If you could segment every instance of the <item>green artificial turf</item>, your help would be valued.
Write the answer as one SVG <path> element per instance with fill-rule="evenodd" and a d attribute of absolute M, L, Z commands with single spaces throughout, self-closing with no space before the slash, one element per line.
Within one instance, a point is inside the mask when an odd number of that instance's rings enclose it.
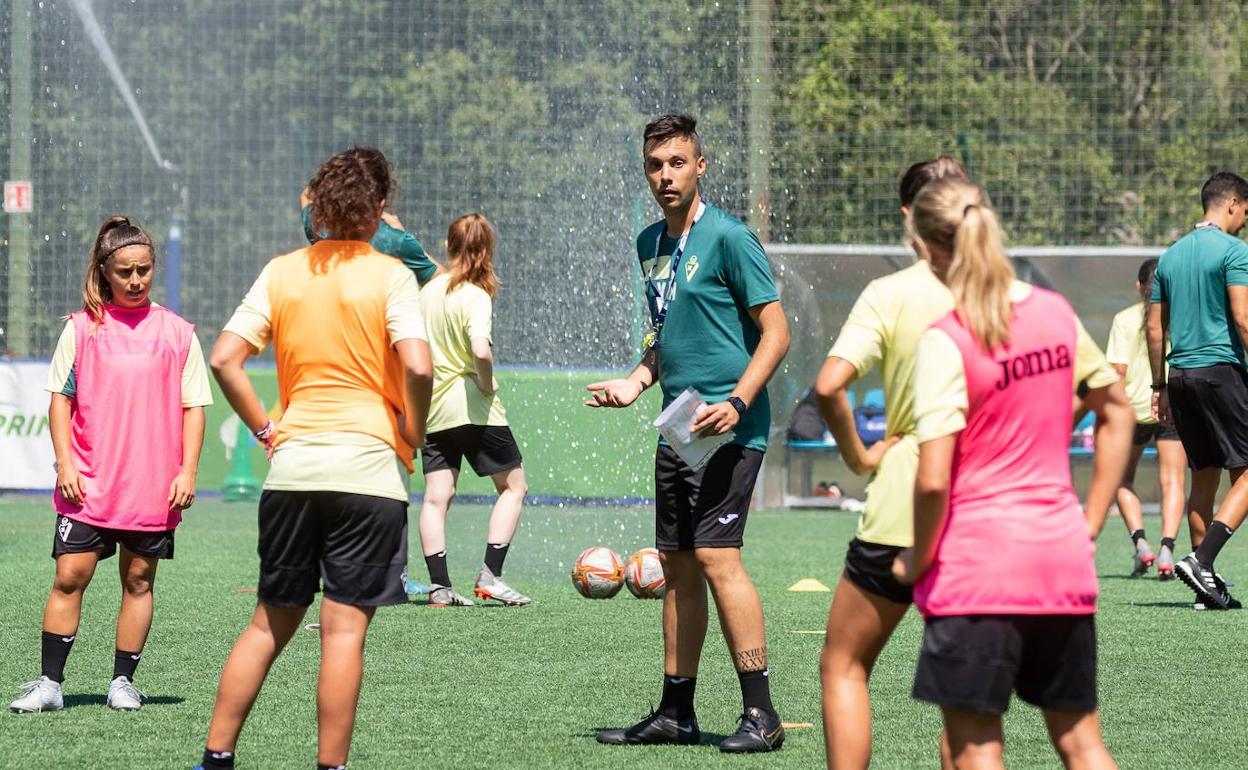
<path fill-rule="evenodd" d="M 603 767 L 626 764 L 629 768 L 810 768 L 823 763 L 817 661 L 831 593 L 789 593 L 788 586 L 807 576 L 834 585 L 855 520 L 848 514 L 808 511 L 753 513 L 747 535 L 746 563 L 765 601 L 774 700 L 786 722 L 814 722 L 814 728 L 791 729 L 782 752 L 769 756 L 722 757 L 711 742 L 733 730 L 740 707 L 737 682 L 713 620 L 698 683 L 698 713 L 705 739 L 701 747 L 603 747 L 592 740 L 597 728 L 629 724 L 658 702 L 661 670 L 660 602 L 636 600 L 625 591 L 608 601 L 582 600 L 567 580 L 572 561 L 584 547 L 603 543 L 625 556 L 651 541 L 652 513 L 640 508 L 534 508 L 529 508 L 507 565 L 506 579 L 536 600 L 529 608 L 428 609 L 421 600 L 380 611 L 370 632 L 366 672 L 351 760 L 351 768 Z M 65 711 L 41 715 L 0 714 L 0 765 L 8 767 L 189 768 L 199 759 L 221 663 L 251 613 L 256 569 L 254 506 L 208 500 L 193 507 L 178 534 L 177 561 L 163 565 L 157 581 L 156 621 L 136 681 L 149 700 L 139 713 L 113 713 L 105 707 L 118 595 L 115 559 L 102 565 L 85 599 L 84 620 L 67 669 Z M 1239 662 L 1248 612 L 1193 612 L 1189 592 L 1178 583 L 1125 579 L 1131 549 L 1119 522 L 1112 520 L 1101 543 L 1102 607 L 1099 617 L 1102 711 L 1108 746 L 1124 768 L 1163 766 L 1242 768 L 1248 756 L 1248 736 L 1236 721 L 1246 680 Z M 7 699 L 38 674 L 39 623 L 53 568 L 49 553 L 54 522 L 43 499 L 0 499 L 0 688 Z M 274 667 L 241 739 L 239 768 L 314 767 L 316 734 L 314 692 L 318 652 L 316 632 L 300 631 Z M 935 767 L 938 712 L 908 697 L 922 623 L 911 613 L 881 658 L 872 681 L 876 735 L 875 768 Z M 1016 701 L 1006 720 L 1006 761 L 1014 768 L 1057 767 L 1037 711 Z M 448 524 L 452 575 L 460 589 L 470 588 L 483 548 L 485 508 L 454 507 Z M 1248 582 L 1243 544 L 1233 543 L 1218 564 L 1224 575 Z M 425 577 L 413 526 L 413 575 Z M 1198 725 L 1225 724 L 1215 737 Z M 1062 554 L 1053 554 L 1053 569 L 1063 569 Z"/>

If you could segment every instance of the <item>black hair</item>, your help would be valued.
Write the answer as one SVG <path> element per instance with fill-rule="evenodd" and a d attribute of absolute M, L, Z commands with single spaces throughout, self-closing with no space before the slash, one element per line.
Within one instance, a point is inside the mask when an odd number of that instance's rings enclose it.
<path fill-rule="evenodd" d="M 1155 273 L 1159 260 L 1155 258 L 1149 258 L 1140 265 L 1137 275 L 1137 280 L 1139 284 L 1144 304 L 1144 310 L 1142 316 L 1142 328 L 1146 330 L 1152 302 L 1152 287 Z"/>
<path fill-rule="evenodd" d="M 665 114 L 653 120 L 646 125 L 643 134 L 643 148 L 648 148 L 656 144 L 661 144 L 673 138 L 686 138 L 690 140 L 694 147 L 695 156 L 700 157 L 702 153 L 699 135 L 697 131 L 697 119 L 687 114 Z"/>
<path fill-rule="evenodd" d="M 970 179 L 969 174 L 958 160 L 950 156 L 943 155 L 936 158 L 918 162 L 910 166 L 902 176 L 899 188 L 899 197 L 901 206 L 911 206 L 923 186 L 930 182 L 947 177 Z"/>
<path fill-rule="evenodd" d="M 1203 211 L 1207 212 L 1215 205 L 1233 197 L 1248 205 L 1248 182 L 1241 177 L 1231 172 L 1220 171 L 1212 175 L 1201 188 L 1201 202 Z"/>

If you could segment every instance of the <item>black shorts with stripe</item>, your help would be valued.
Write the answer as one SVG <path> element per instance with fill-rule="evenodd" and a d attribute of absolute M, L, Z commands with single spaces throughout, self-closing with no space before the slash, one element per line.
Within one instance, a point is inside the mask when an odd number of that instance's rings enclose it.
<path fill-rule="evenodd" d="M 719 448 L 702 468 L 695 471 L 670 447 L 664 444 L 657 448 L 655 464 L 656 502 L 656 548 L 660 551 L 684 551 L 705 547 L 741 547 L 751 500 L 764 455 L 762 451 L 735 444 L 727 444 Z"/>
<path fill-rule="evenodd" d="M 1191 467 L 1196 470 L 1213 467 L 1227 469 L 1248 467 L 1248 375 L 1236 365 L 1220 364 L 1214 366 L 1183 369 L 1171 367 L 1167 390 L 1173 420 Z"/>

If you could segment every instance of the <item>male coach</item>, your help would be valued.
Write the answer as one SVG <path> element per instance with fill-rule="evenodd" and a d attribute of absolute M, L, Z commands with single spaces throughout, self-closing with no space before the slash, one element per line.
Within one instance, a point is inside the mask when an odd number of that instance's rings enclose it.
<path fill-rule="evenodd" d="M 698 184 L 707 167 L 694 119 L 686 115 L 663 115 L 644 128 L 644 169 L 651 191 L 665 216 L 638 235 L 637 246 L 653 327 L 640 363 L 628 377 L 590 384 L 589 407 L 629 407 L 654 382 L 661 382 L 665 406 L 688 387 L 698 392 L 709 405 L 692 426 L 706 436 L 735 431 L 733 440 L 719 448 L 699 471 L 689 467 L 672 448 L 660 441 L 656 456 L 656 544 L 661 556 L 667 588 L 663 604 L 664 680 L 660 709 L 630 728 L 601 731 L 596 738 L 606 744 L 700 743 L 700 735 L 693 707 L 695 683 L 708 620 L 706 590 L 709 585 L 740 682 L 745 709 L 737 730 L 718 745 L 725 752 L 771 751 L 780 748 L 785 732 L 770 699 L 763 615 L 760 597 L 743 567 L 740 552 L 751 497 L 766 447 L 771 412 L 765 387 L 789 348 L 789 330 L 764 250 L 754 233 L 740 221 L 702 200 Z"/>
<path fill-rule="evenodd" d="M 1248 182 L 1234 174 L 1219 171 L 1201 187 L 1204 220 L 1162 254 L 1155 275 L 1146 331 L 1153 378 L 1155 411 L 1162 422 L 1172 418 L 1193 470 L 1188 506 L 1190 518 L 1198 515 L 1209 528 L 1194 552 L 1176 564 L 1176 575 L 1196 593 L 1197 603 L 1214 610 L 1239 607 L 1214 569 L 1215 558 L 1248 511 L 1248 388 L 1244 352 L 1248 339 L 1248 248 L 1237 236 L 1244 226 L 1248 196 Z M 1233 485 L 1222 501 L 1216 520 L 1210 521 L 1222 470 L 1229 470 Z M 1164 377 L 1163 353 L 1167 334 L 1170 338 L 1169 379 Z"/>

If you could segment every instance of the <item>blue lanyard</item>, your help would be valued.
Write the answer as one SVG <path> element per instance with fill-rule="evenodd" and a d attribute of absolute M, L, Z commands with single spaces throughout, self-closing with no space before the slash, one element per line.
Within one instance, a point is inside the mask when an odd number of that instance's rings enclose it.
<path fill-rule="evenodd" d="M 1194 230 L 1205 229 L 1211 228 L 1221 230 L 1221 229 L 1216 223 L 1206 220 L 1194 225 Z"/>
<path fill-rule="evenodd" d="M 660 293 L 657 288 L 655 277 L 655 272 L 659 266 L 659 256 L 664 228 L 657 233 L 654 253 L 655 261 L 647 278 L 648 287 L 656 301 L 658 312 L 652 328 L 656 336 L 664 324 L 669 303 L 674 299 L 677 271 L 690 234 L 693 228 L 704 214 L 706 206 L 703 200 L 699 199 L 692 224 L 683 232 L 671 258 L 668 283 L 664 292 Z"/>

